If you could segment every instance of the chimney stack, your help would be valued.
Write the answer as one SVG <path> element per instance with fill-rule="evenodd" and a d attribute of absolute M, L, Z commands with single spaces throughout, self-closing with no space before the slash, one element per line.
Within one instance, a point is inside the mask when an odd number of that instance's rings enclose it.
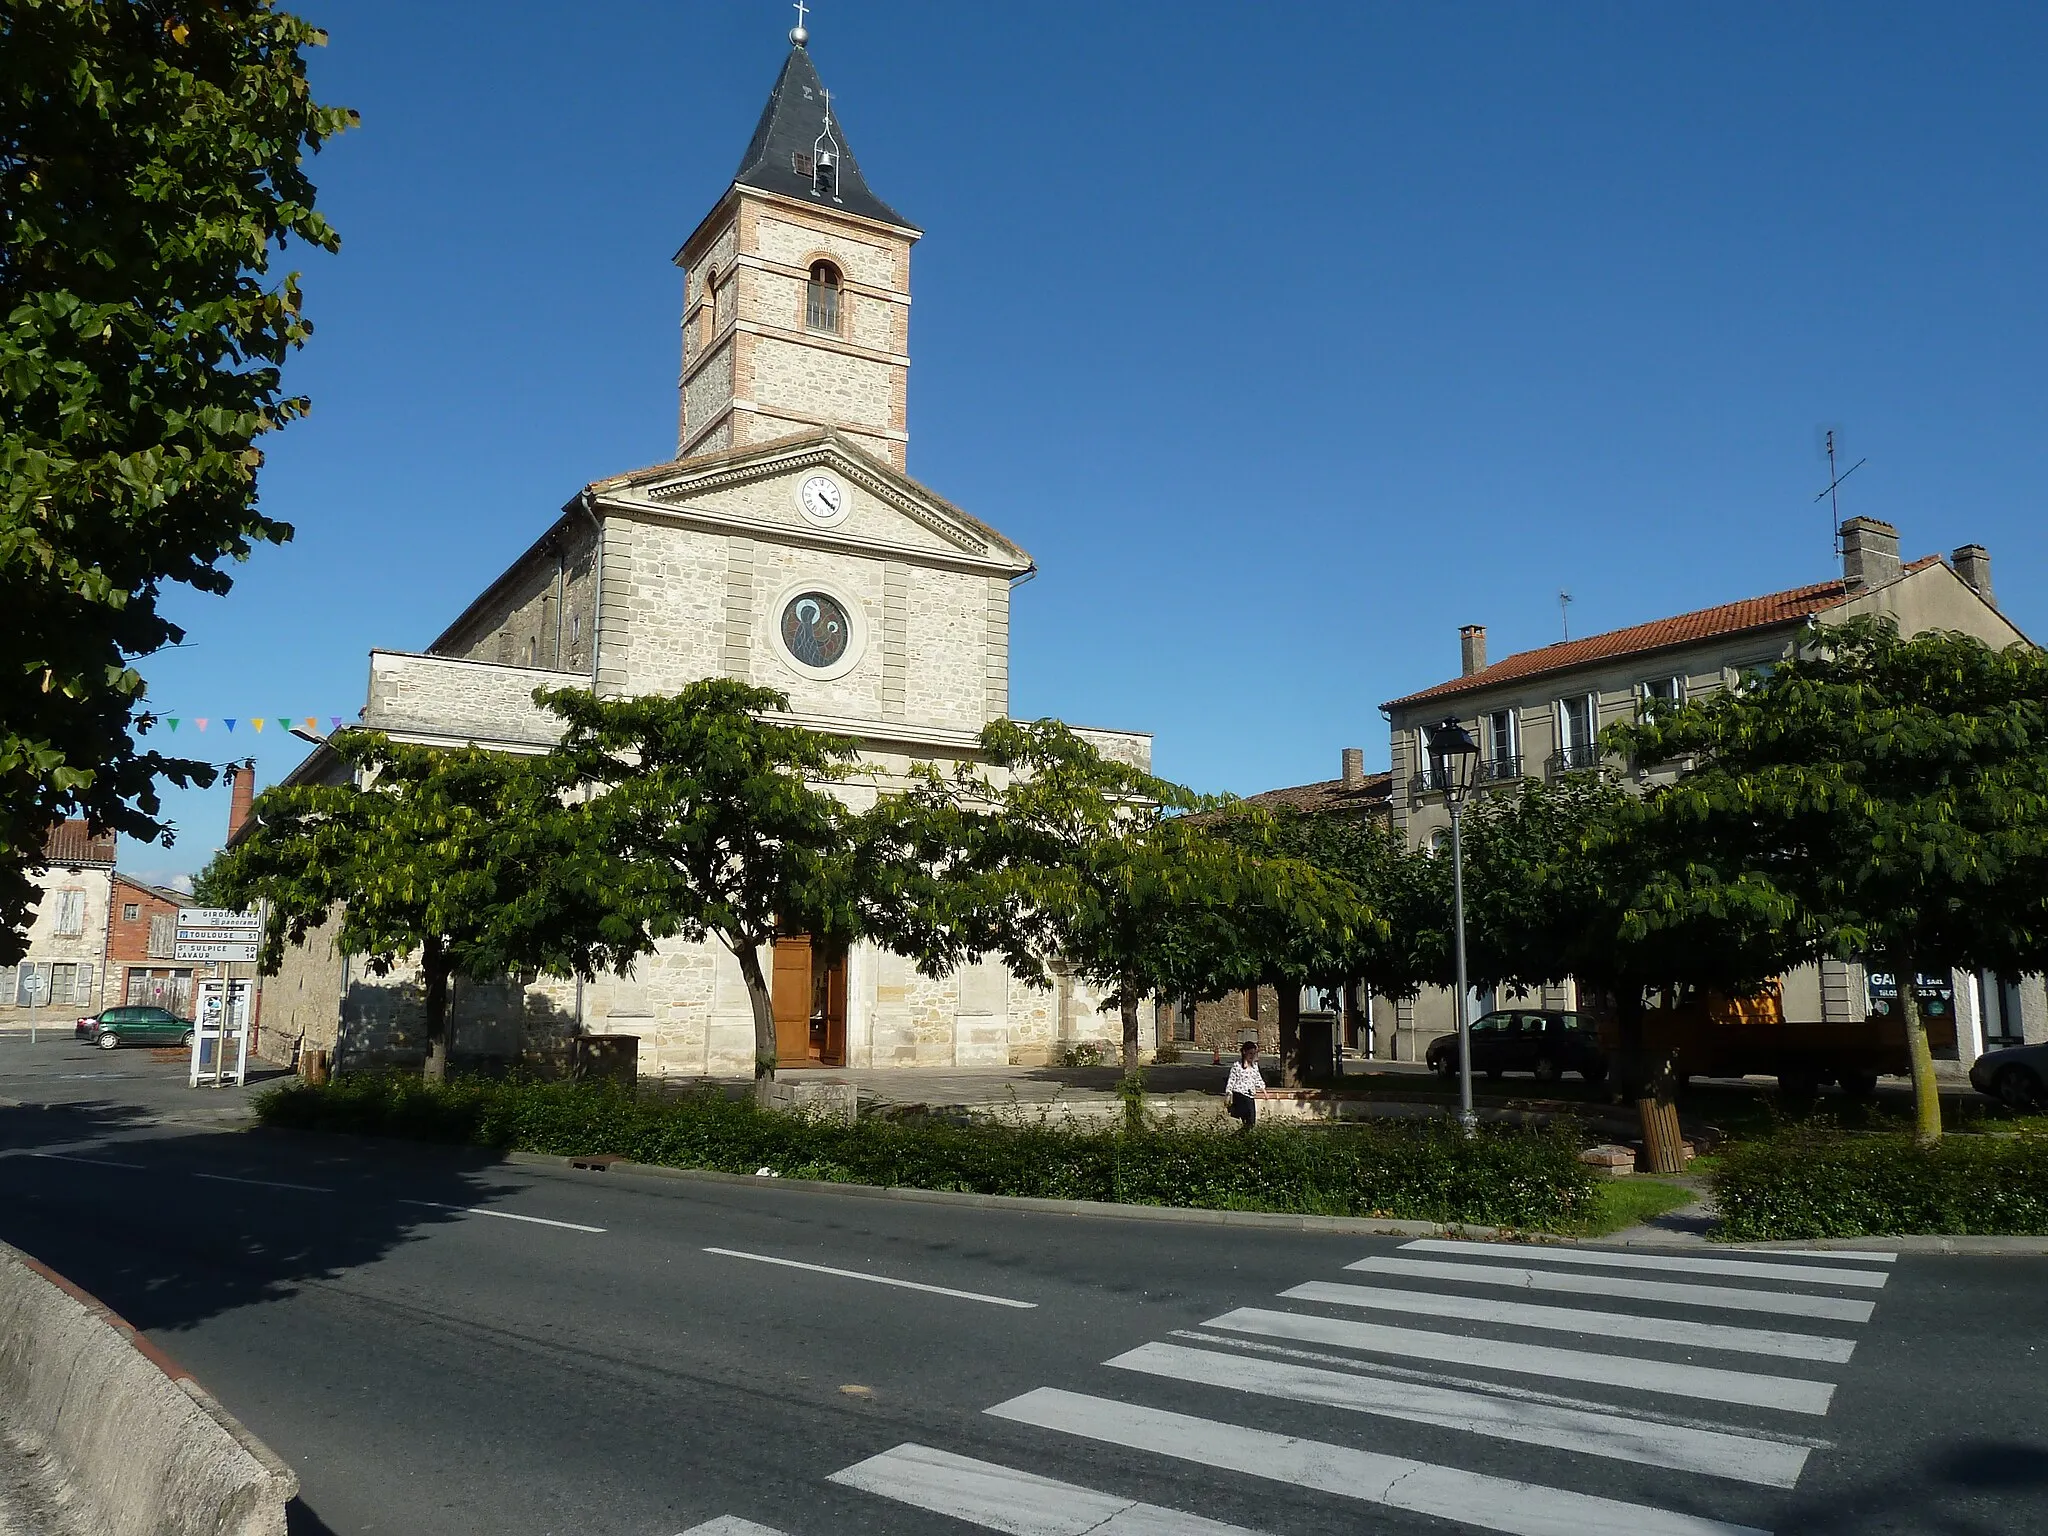
<path fill-rule="evenodd" d="M 1869 589 L 1896 579 L 1901 573 L 1898 532 L 1894 526 L 1878 520 L 1858 516 L 1845 521 L 1840 528 L 1845 583 L 1852 591 Z"/>
<path fill-rule="evenodd" d="M 1979 544 L 1968 544 L 1955 550 L 1951 558 L 1951 564 L 1957 575 L 1968 585 L 1991 607 L 1997 608 L 1992 586 L 1990 557 L 1987 549 Z"/>
<path fill-rule="evenodd" d="M 250 819 L 252 812 L 254 777 L 254 764 L 252 760 L 231 767 L 231 807 L 226 843 L 232 845 Z"/>
<path fill-rule="evenodd" d="M 1479 625 L 1467 625 L 1460 628 L 1462 675 L 1468 677 L 1484 670 L 1487 665 L 1486 642 L 1486 628 Z"/>
<path fill-rule="evenodd" d="M 1342 782 L 1348 788 L 1357 788 L 1363 785 L 1365 778 L 1362 747 L 1345 747 L 1342 752 Z"/>

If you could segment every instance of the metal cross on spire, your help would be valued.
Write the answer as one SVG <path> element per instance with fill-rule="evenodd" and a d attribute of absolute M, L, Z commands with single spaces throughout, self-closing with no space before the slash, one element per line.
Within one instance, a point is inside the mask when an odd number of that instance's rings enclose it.
<path fill-rule="evenodd" d="M 797 13 L 797 26 L 791 30 L 789 35 L 791 43 L 798 47 L 806 46 L 808 39 L 808 32 L 805 24 L 808 8 L 804 0 L 794 0 L 793 7 Z"/>

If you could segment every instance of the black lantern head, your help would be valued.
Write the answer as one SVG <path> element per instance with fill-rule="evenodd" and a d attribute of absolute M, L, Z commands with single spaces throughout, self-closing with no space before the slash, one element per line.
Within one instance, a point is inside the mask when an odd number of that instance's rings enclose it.
<path fill-rule="evenodd" d="M 1476 779 L 1480 749 L 1473 737 L 1455 718 L 1447 718 L 1442 724 L 1426 728 L 1433 784 L 1455 800 L 1461 800 L 1469 793 Z"/>

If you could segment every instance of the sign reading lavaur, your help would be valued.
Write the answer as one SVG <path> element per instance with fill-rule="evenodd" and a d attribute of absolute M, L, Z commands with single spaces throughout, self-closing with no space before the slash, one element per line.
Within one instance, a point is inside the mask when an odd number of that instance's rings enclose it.
<path fill-rule="evenodd" d="M 225 961 L 252 962 L 257 959 L 261 936 L 261 919 L 257 914 L 212 908 L 189 908 L 179 911 L 173 957 L 176 961 Z"/>

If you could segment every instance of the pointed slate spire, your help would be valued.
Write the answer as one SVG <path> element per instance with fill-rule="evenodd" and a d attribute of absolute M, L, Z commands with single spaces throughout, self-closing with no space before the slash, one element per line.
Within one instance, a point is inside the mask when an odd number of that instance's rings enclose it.
<path fill-rule="evenodd" d="M 792 47 L 734 178 L 736 184 L 784 195 L 906 228 L 916 228 L 871 192 L 848 145 L 835 112 L 828 115 L 828 95 L 802 41 Z"/>

